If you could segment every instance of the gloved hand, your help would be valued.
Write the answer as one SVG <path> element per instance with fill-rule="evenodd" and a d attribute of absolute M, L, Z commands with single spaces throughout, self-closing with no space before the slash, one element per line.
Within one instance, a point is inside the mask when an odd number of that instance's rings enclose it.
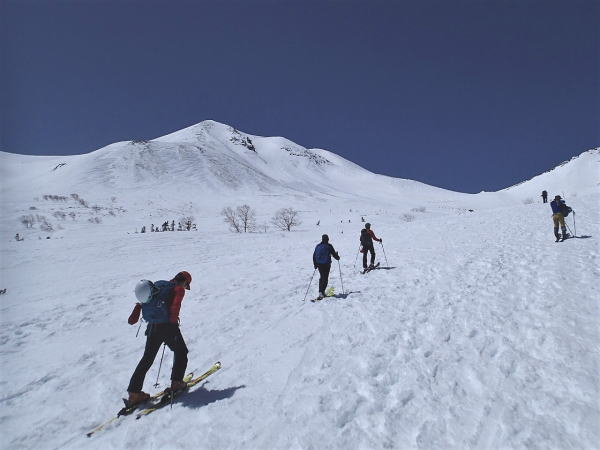
<path fill-rule="evenodd" d="M 128 324 L 132 325 L 138 322 L 140 316 L 141 310 L 141 305 L 140 303 L 136 303 L 133 310 L 128 319 Z"/>
<path fill-rule="evenodd" d="M 318 268 L 317 265 L 314 265 L 314 269 L 316 270 Z"/>
<path fill-rule="evenodd" d="M 340 256 L 339 253 L 336 253 L 335 258 L 336 260 L 340 260 Z"/>
<path fill-rule="evenodd" d="M 381 239 L 380 237 L 380 243 L 384 242 L 383 241 L 382 237 Z"/>

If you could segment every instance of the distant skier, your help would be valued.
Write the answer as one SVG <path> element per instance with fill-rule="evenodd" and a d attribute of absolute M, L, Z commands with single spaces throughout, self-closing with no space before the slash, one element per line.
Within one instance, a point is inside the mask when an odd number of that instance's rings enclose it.
<path fill-rule="evenodd" d="M 186 384 L 183 380 L 188 360 L 187 356 L 188 350 L 179 327 L 179 314 L 185 290 L 189 290 L 192 279 L 188 272 L 182 270 L 171 281 L 159 281 L 152 283 L 147 280 L 140 281 L 136 286 L 135 292 L 138 300 L 128 320 L 131 325 L 137 323 L 141 312 L 148 325 L 145 333 L 147 337 L 144 353 L 133 374 L 127 389 L 129 394 L 128 405 L 134 405 L 148 400 L 150 395 L 142 391 L 145 375 L 150 368 L 163 342 L 175 353 L 171 375 L 171 390 L 176 391 L 185 388 Z"/>
<path fill-rule="evenodd" d="M 360 242 L 362 246 L 361 252 L 363 253 L 363 269 L 371 268 L 374 267 L 375 259 L 375 253 L 374 249 L 373 240 L 380 242 L 382 242 L 382 239 L 377 238 L 374 233 L 371 229 L 371 224 L 366 222 L 365 228 L 361 230 Z M 367 266 L 367 252 L 371 252 L 370 262 L 370 266 Z"/>
<path fill-rule="evenodd" d="M 543 190 L 541 196 L 543 200 L 543 203 L 547 203 L 547 195 L 548 195 L 546 190 Z"/>
<path fill-rule="evenodd" d="M 569 207 L 568 207 L 560 195 L 556 195 L 554 199 L 550 204 L 553 214 L 552 216 L 554 228 L 554 234 L 556 238 L 555 242 L 564 241 L 567 237 L 567 232 L 564 218 L 573 210 Z M 562 239 L 558 232 L 559 226 L 560 225 L 562 232 Z"/>
<path fill-rule="evenodd" d="M 322 235 L 322 241 L 315 248 L 313 255 L 313 262 L 314 268 L 319 270 L 320 275 L 319 284 L 319 300 L 325 297 L 325 290 L 328 284 L 328 278 L 331 266 L 331 255 L 337 260 L 341 258 L 334 248 L 329 242 L 329 238 L 327 234 Z"/>

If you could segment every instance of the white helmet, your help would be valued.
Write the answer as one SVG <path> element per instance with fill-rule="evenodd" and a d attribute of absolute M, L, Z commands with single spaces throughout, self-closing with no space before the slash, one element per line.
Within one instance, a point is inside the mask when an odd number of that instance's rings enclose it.
<path fill-rule="evenodd" d="M 154 285 L 151 281 L 147 280 L 140 280 L 135 287 L 135 295 L 137 299 L 140 303 L 147 303 L 151 298 L 155 289 Z"/>

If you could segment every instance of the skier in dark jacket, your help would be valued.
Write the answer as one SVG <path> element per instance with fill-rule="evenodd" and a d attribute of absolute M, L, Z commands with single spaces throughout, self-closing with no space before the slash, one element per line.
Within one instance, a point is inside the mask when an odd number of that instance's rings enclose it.
<path fill-rule="evenodd" d="M 366 222 L 365 228 L 361 230 L 360 242 L 362 246 L 361 252 L 363 253 L 363 269 L 367 270 L 367 252 L 371 253 L 370 263 L 369 267 L 374 267 L 375 257 L 375 253 L 374 249 L 373 240 L 380 242 L 382 242 L 382 239 L 377 238 L 374 233 L 371 229 L 371 224 Z"/>
<path fill-rule="evenodd" d="M 547 195 L 548 195 L 546 190 L 543 190 L 541 196 L 543 200 L 543 203 L 547 203 Z"/>
<path fill-rule="evenodd" d="M 186 384 L 183 380 L 188 360 L 187 356 L 188 350 L 179 327 L 179 315 L 181 304 L 185 294 L 185 290 L 189 290 L 192 279 L 188 272 L 182 270 L 170 282 L 170 286 L 165 282 L 167 286 L 165 319 L 154 322 L 149 320 L 146 332 L 147 338 L 144 353 L 132 376 L 127 390 L 129 394 L 128 404 L 133 405 L 149 400 L 150 395 L 142 391 L 145 375 L 152 365 L 161 345 L 164 343 L 175 353 L 171 375 L 171 390 L 175 391 L 185 388 Z M 153 294 L 143 282 L 148 280 L 142 280 L 136 287 L 136 295 L 139 301 L 143 302 Z M 141 303 L 136 304 L 127 322 L 132 325 L 138 322 L 140 314 L 143 308 Z"/>
<path fill-rule="evenodd" d="M 560 234 L 558 233 L 559 225 L 560 225 L 562 233 L 562 240 L 563 242 L 567 237 L 567 233 L 565 221 L 565 216 L 568 215 L 571 210 L 562 199 L 560 195 L 556 195 L 554 199 L 550 204 L 553 214 L 552 216 L 554 228 L 554 234 L 556 238 L 557 243 L 561 238 Z"/>
<path fill-rule="evenodd" d="M 315 248 L 313 255 L 313 262 L 314 268 L 319 270 L 320 275 L 319 284 L 319 295 L 318 299 L 325 297 L 325 290 L 327 286 L 331 263 L 331 255 L 337 260 L 341 258 L 334 248 L 329 242 L 329 238 L 327 234 L 322 235 L 322 241 Z"/>

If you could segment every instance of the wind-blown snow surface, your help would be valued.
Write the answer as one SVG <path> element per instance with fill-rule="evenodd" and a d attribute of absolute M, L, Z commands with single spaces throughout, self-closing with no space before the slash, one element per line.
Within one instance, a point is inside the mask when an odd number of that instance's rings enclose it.
<path fill-rule="evenodd" d="M 505 191 L 472 195 L 454 193 L 409 181 L 376 176 L 327 152 L 333 170 L 351 170 L 354 179 L 317 192 L 299 178 L 313 165 L 295 170 L 282 161 L 276 169 L 257 137 L 251 138 L 268 168 L 238 179 L 243 193 L 209 174 L 194 187 L 192 166 L 178 165 L 195 205 L 177 202 L 182 187 L 155 173 L 166 184 L 153 197 L 150 180 L 114 162 L 123 155 L 100 151 L 80 157 L 46 159 L 2 154 L 3 192 L 1 287 L 8 291 L 0 297 L 1 431 L 3 448 L 511 448 L 596 448 L 600 441 L 599 368 L 599 238 L 598 149 L 587 152 L 561 167 Z M 181 309 L 181 329 L 190 350 L 188 368 L 199 373 L 219 359 L 223 369 L 169 407 L 139 420 L 128 416 L 90 439 L 85 433 L 118 411 L 132 372 L 142 354 L 145 338 L 125 322 L 134 304 L 133 287 L 139 278 L 168 279 L 181 269 L 190 271 L 194 279 Z M 225 230 L 219 208 L 240 204 L 236 196 L 256 207 L 262 224 L 277 207 L 301 205 L 303 224 L 297 231 L 235 234 Z M 302 302 L 312 273 L 311 250 L 325 231 L 342 257 L 340 267 L 334 261 L 330 281 L 338 295 L 318 303 Z M 549 206 L 538 202 L 541 185 L 552 195 L 562 190 L 576 212 L 577 238 L 554 244 Z M 373 224 L 375 233 L 384 238 L 385 251 L 377 244 L 377 257 L 383 268 L 362 276 L 354 266 L 362 215 Z M 185 213 L 195 213 L 199 232 L 127 234 L 158 215 L 157 223 Z M 94 215 L 74 200 L 43 200 L 43 194 L 68 195 L 75 192 L 101 205 L 102 224 L 87 221 Z M 27 213 L 47 215 L 55 232 L 22 228 L 17 219 Z M 49 179 L 42 168 L 65 160 L 71 167 L 68 178 Z M 364 180 L 386 188 L 381 197 L 363 198 Z M 172 355 L 167 350 L 160 377 L 162 387 L 168 382 Z M 153 392 L 160 354 L 145 381 L 145 390 Z M 76 211 L 75 219 L 53 216 L 58 209 Z M 271 170 L 270 179 L 258 187 L 254 183 Z M 313 280 L 308 297 L 315 297 L 318 274 Z M 24 233 L 25 241 L 11 239 L 16 231 Z M 34 179 L 16 168 L 35 171 Z M 99 168 L 98 160 L 105 160 L 110 167 Z M 106 173 L 118 174 L 107 182 Z"/>

